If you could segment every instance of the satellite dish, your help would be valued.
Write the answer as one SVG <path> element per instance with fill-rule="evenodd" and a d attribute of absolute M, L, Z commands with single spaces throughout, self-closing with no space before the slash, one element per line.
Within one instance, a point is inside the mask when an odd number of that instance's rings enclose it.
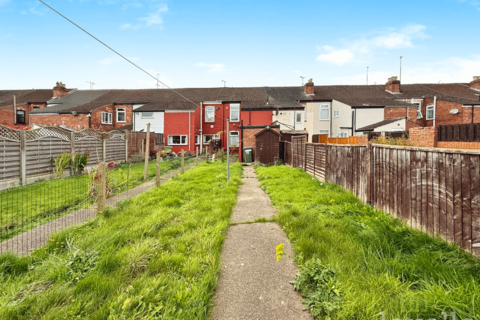
<path fill-rule="evenodd" d="M 459 110 L 457 109 L 454 109 L 450 110 L 450 113 L 453 114 L 458 114 L 459 112 Z"/>

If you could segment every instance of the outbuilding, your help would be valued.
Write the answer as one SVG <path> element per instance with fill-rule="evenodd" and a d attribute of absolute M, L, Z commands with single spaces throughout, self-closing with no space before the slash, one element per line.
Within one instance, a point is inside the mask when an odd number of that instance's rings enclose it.
<path fill-rule="evenodd" d="M 268 127 L 255 134 L 255 162 L 263 164 L 274 164 L 279 158 L 279 147 L 281 135 L 276 131 Z"/>

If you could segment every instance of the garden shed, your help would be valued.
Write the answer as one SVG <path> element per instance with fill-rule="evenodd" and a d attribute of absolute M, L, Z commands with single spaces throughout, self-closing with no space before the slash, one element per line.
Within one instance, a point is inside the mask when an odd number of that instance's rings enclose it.
<path fill-rule="evenodd" d="M 279 147 L 281 135 L 276 131 L 268 127 L 255 134 L 255 162 L 263 164 L 274 164 L 279 158 Z"/>
<path fill-rule="evenodd" d="M 280 131 L 281 135 L 281 140 L 283 141 L 287 141 L 292 142 L 292 137 L 297 136 L 305 136 L 305 140 L 307 143 L 308 139 L 308 132 L 305 130 L 282 130 Z"/>

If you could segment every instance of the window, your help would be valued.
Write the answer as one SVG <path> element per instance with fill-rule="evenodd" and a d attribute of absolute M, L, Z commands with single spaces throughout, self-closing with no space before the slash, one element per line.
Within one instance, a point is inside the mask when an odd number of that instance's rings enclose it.
<path fill-rule="evenodd" d="M 348 137 L 348 132 L 338 132 L 337 136 L 340 137 Z"/>
<path fill-rule="evenodd" d="M 238 147 L 239 143 L 239 132 L 237 131 L 231 131 L 230 134 L 230 143 L 229 141 L 230 147 Z"/>
<path fill-rule="evenodd" d="M 235 122 L 241 121 L 240 120 L 240 105 L 238 104 L 230 104 L 230 121 Z"/>
<path fill-rule="evenodd" d="M 102 112 L 102 121 L 101 119 L 102 124 L 112 124 L 112 113 L 106 112 Z"/>
<path fill-rule="evenodd" d="M 25 111 L 19 110 L 18 109 L 16 116 L 16 123 L 19 124 L 25 124 Z"/>
<path fill-rule="evenodd" d="M 321 130 L 320 129 L 319 134 L 327 134 L 328 135 L 329 134 L 329 130 Z"/>
<path fill-rule="evenodd" d="M 339 113 L 340 111 L 339 110 L 335 110 L 333 114 L 334 119 L 335 118 L 338 118 L 339 117 Z"/>
<path fill-rule="evenodd" d="M 301 113 L 296 113 L 296 121 L 297 123 L 301 123 L 302 121 L 302 117 Z"/>
<path fill-rule="evenodd" d="M 430 105 L 426 107 L 426 120 L 434 120 L 435 116 L 435 114 L 434 105 Z"/>
<path fill-rule="evenodd" d="M 200 143 L 200 138 L 201 136 L 200 135 L 196 135 L 195 138 L 195 145 L 199 145 Z"/>
<path fill-rule="evenodd" d="M 187 145 L 187 135 L 169 135 L 168 138 L 168 144 L 171 145 Z"/>
<path fill-rule="evenodd" d="M 211 106 L 207 106 L 206 108 L 205 106 L 205 122 L 215 122 L 215 107 Z"/>
<path fill-rule="evenodd" d="M 321 105 L 320 108 L 320 120 L 329 120 L 329 105 Z"/>
<path fill-rule="evenodd" d="M 120 109 L 117 109 L 117 122 L 126 122 L 126 109 L 122 108 L 118 108 Z"/>
<path fill-rule="evenodd" d="M 39 110 L 40 108 L 41 107 L 35 106 L 34 105 L 33 110 Z"/>
<path fill-rule="evenodd" d="M 416 103 L 417 107 L 417 119 L 422 119 L 423 117 L 423 115 L 421 111 L 421 103 Z"/>
<path fill-rule="evenodd" d="M 141 118 L 153 118 L 153 112 L 142 112 L 141 114 Z"/>
<path fill-rule="evenodd" d="M 211 139 L 212 140 L 215 140 L 220 138 L 220 136 L 215 134 L 207 134 L 203 135 L 203 144 L 210 144 Z"/>

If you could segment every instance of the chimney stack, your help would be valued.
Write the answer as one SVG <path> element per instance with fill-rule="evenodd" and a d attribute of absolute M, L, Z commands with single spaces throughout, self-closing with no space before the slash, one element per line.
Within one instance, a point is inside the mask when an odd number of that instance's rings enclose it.
<path fill-rule="evenodd" d="M 314 95 L 314 86 L 313 79 L 309 79 L 309 80 L 304 86 L 304 93 L 308 95 Z"/>
<path fill-rule="evenodd" d="M 61 82 L 57 82 L 55 87 L 53 89 L 53 97 L 54 97 L 58 98 L 66 96 L 68 94 L 68 90 L 66 88 L 65 84 L 64 84 Z"/>
<path fill-rule="evenodd" d="M 400 82 L 396 76 L 393 76 L 389 78 L 387 83 L 385 85 L 385 90 L 394 93 L 400 93 Z"/>
<path fill-rule="evenodd" d="M 474 75 L 472 83 L 471 81 L 470 83 L 470 87 L 474 89 L 480 90 L 480 76 L 475 76 Z"/>

